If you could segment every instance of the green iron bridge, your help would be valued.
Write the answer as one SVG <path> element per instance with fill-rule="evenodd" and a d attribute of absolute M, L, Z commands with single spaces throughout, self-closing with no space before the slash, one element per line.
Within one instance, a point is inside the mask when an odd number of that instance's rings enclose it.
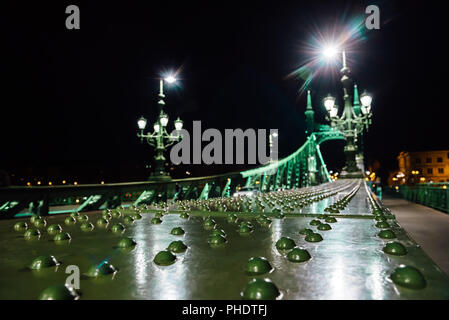
<path fill-rule="evenodd" d="M 319 125 L 314 122 L 310 91 L 308 91 L 307 99 L 306 118 L 308 137 L 302 146 L 292 154 L 282 159 L 270 162 L 266 165 L 254 169 L 219 175 L 181 179 L 175 179 L 163 182 L 155 181 L 67 186 L 42 186 L 22 187 L 16 186 L 0 189 L 0 219 L 28 216 L 34 214 L 42 215 L 77 212 L 84 212 L 96 210 L 113 209 L 121 205 L 127 206 L 132 205 L 136 206 L 156 203 L 170 199 L 178 199 L 182 196 L 183 200 L 196 199 L 205 199 L 217 197 L 228 197 L 242 187 L 258 188 L 262 193 L 280 189 L 290 189 L 311 186 L 331 181 L 329 174 L 319 146 L 324 142 L 332 140 L 345 140 L 344 135 L 338 129 L 325 125 Z"/>
<path fill-rule="evenodd" d="M 301 147 L 289 156 L 254 169 L 220 175 L 183 179 L 92 185 L 29 187 L 9 187 L 0 190 L 0 247 L 6 259 L 0 261 L 0 299 L 67 299 L 64 268 L 34 271 L 33 266 L 49 253 L 54 257 L 64 257 L 64 263 L 78 266 L 85 276 L 81 281 L 82 299 L 174 299 L 252 299 L 253 286 L 272 286 L 261 299 L 449 299 L 449 278 L 429 257 L 398 223 L 394 215 L 368 188 L 363 179 L 342 179 L 332 183 L 319 147 L 326 141 L 346 139 L 336 128 L 314 124 L 310 119 L 310 92 L 306 114 L 308 137 Z M 256 281 L 243 272 L 258 256 L 263 256 L 277 270 L 266 272 L 270 280 L 262 279 Z M 262 193 L 251 197 L 231 197 L 234 192 L 245 186 L 259 189 Z M 170 200 L 199 200 L 180 201 L 170 209 L 164 202 L 161 207 L 152 205 Z M 35 214 L 48 217 L 26 219 L 22 217 Z M 97 277 L 103 278 L 102 283 L 90 280 Z M 117 271 L 114 266 L 118 267 L 119 276 L 111 281 Z M 131 247 L 123 247 L 123 241 L 127 241 Z M 51 229 L 60 227 L 53 236 Z M 183 256 L 183 250 L 189 250 L 189 255 Z M 196 270 L 201 270 L 201 277 L 197 276 Z M 172 241 L 185 234 L 182 240 Z M 25 232 L 22 239 L 17 232 Z M 118 236 L 123 237 L 117 246 Z"/>
<path fill-rule="evenodd" d="M 43 215 L 109 209 L 113 209 L 121 205 L 127 206 L 131 205 L 138 206 L 144 204 L 151 204 L 172 199 L 203 199 L 218 197 L 228 197 L 242 187 L 258 188 L 262 193 L 280 189 L 288 189 L 306 187 L 332 181 L 331 180 L 320 150 L 321 143 L 332 140 L 345 140 L 344 134 L 335 127 L 315 123 L 310 90 L 307 95 L 307 104 L 305 114 L 307 139 L 299 149 L 285 158 L 271 162 L 266 165 L 250 170 L 219 175 L 182 179 L 175 179 L 168 181 L 152 181 L 89 185 L 65 186 L 10 187 L 0 190 L 0 219 L 27 216 L 34 214 Z M 358 101 L 358 92 L 355 84 L 354 89 L 354 112 L 357 113 Z"/>
<path fill-rule="evenodd" d="M 344 139 L 343 135 L 336 131 L 312 133 L 297 151 L 287 157 L 255 169 L 219 175 L 182 179 L 176 179 L 166 182 L 148 181 L 138 182 L 68 186 L 52 186 L 20 187 L 14 186 L 2 189 L 0 193 L 0 215 L 2 219 L 38 214 L 44 216 L 50 214 L 93 211 L 94 210 L 113 209 L 123 204 L 138 206 L 144 204 L 151 204 L 170 199 L 178 199 L 181 194 L 183 200 L 196 199 L 206 199 L 216 197 L 229 197 L 239 188 L 244 186 L 257 188 L 262 192 L 274 191 L 280 188 L 287 189 L 306 187 L 332 181 L 331 180 L 320 150 L 320 144 L 327 140 Z M 78 205 L 74 199 L 83 199 Z"/>

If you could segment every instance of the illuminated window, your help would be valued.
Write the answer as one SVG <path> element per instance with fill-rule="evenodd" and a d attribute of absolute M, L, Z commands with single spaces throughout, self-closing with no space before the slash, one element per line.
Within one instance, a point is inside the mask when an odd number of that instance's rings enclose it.
<path fill-rule="evenodd" d="M 437 160 L 437 162 L 442 163 L 440 162 L 444 162 L 443 161 L 442 157 L 438 157 Z"/>
<path fill-rule="evenodd" d="M 431 163 L 432 161 L 432 159 L 430 158 L 426 158 L 426 163 Z"/>
<path fill-rule="evenodd" d="M 428 174 L 433 174 L 433 168 L 428 168 L 427 171 Z"/>
<path fill-rule="evenodd" d="M 444 168 L 438 168 L 438 173 L 440 174 L 444 174 Z"/>

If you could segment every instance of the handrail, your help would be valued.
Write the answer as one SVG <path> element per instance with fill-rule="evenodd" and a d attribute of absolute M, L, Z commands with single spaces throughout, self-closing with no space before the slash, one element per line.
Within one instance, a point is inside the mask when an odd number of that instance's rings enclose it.
<path fill-rule="evenodd" d="M 436 183 L 420 184 L 413 186 L 409 186 L 403 185 L 398 187 L 396 193 L 400 194 L 404 199 L 430 207 L 449 213 L 449 183 Z"/>
<path fill-rule="evenodd" d="M 188 182 L 192 182 L 204 180 L 212 180 L 240 175 L 240 172 L 232 172 L 230 173 L 208 176 L 184 178 L 180 179 L 174 179 L 163 181 L 147 181 L 129 182 L 97 184 L 62 185 L 54 186 L 14 186 L 4 187 L 0 188 L 0 198 L 3 192 L 11 193 L 14 192 L 44 192 L 51 191 L 49 192 L 68 191 L 80 191 L 88 189 L 90 190 L 95 189 L 121 188 L 128 187 L 142 187 L 149 186 L 170 184 Z"/>

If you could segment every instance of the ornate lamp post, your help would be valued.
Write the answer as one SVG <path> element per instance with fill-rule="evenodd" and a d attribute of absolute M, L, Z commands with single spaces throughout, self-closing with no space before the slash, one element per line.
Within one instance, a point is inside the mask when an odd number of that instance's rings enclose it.
<path fill-rule="evenodd" d="M 168 115 L 162 110 L 165 104 L 164 100 L 165 96 L 163 90 L 164 81 L 169 83 L 173 83 L 177 80 L 172 75 L 164 79 L 160 79 L 160 88 L 158 105 L 160 110 L 159 115 L 153 126 L 153 132 L 143 133 L 147 124 L 147 120 L 142 116 L 137 122 L 140 132 L 136 133 L 142 143 L 145 139 L 149 144 L 155 148 L 155 154 L 154 158 L 156 166 L 154 171 L 150 177 L 151 180 L 170 180 L 171 178 L 169 174 L 165 171 L 164 164 L 166 160 L 164 153 L 169 146 L 182 139 L 180 132 L 183 126 L 183 121 L 178 118 L 174 123 L 176 134 L 169 134 L 166 128 L 169 121 Z"/>
<path fill-rule="evenodd" d="M 357 167 L 356 157 L 359 152 L 357 144 L 357 138 L 359 134 L 363 134 L 364 129 L 368 130 L 372 118 L 371 107 L 372 98 L 368 93 L 364 92 L 360 97 L 361 108 L 359 104 L 357 86 L 354 84 L 354 106 L 351 100 L 349 93 L 352 86 L 352 81 L 350 77 L 350 70 L 346 64 L 346 60 L 345 51 L 342 52 L 343 67 L 340 71 L 342 75 L 341 81 L 343 85 L 344 97 L 344 107 L 342 115 L 338 117 L 338 107 L 335 103 L 335 98 L 330 95 L 323 99 L 323 103 L 328 113 L 325 119 L 330 122 L 331 126 L 334 130 L 339 130 L 345 136 L 346 142 L 344 149 L 346 164 L 340 176 L 342 178 L 363 178 L 362 168 Z"/>

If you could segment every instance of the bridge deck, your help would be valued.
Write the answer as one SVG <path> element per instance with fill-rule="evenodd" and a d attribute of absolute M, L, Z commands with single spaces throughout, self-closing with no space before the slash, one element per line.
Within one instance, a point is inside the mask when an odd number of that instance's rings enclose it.
<path fill-rule="evenodd" d="M 448 275 L 449 273 L 449 256 L 448 252 L 449 244 L 449 214 L 418 204 L 406 200 L 390 197 L 386 197 L 383 201 L 392 211 L 396 216 L 398 221 L 401 225 L 410 235 Z"/>
<path fill-rule="evenodd" d="M 82 299 L 240 299 L 240 293 L 251 278 L 244 273 L 244 268 L 249 258 L 255 256 L 265 256 L 276 270 L 263 276 L 271 279 L 281 291 L 284 299 L 449 299 L 449 279 L 395 221 L 388 220 L 398 240 L 408 248 L 408 255 L 401 257 L 387 255 L 381 250 L 387 241 L 376 236 L 379 231 L 369 213 L 366 190 L 362 186 L 349 204 L 347 213 L 336 214 L 337 223 L 332 223 L 332 230 L 318 231 L 325 240 L 316 243 L 306 242 L 299 230 L 306 228 L 317 229 L 308 224 L 314 218 L 294 213 L 283 219 L 274 219 L 270 228 L 263 227 L 252 220 L 256 231 L 244 237 L 236 231 L 238 225 L 226 222 L 227 213 L 215 212 L 192 212 L 189 220 L 181 219 L 177 213 L 164 215 L 162 224 L 150 224 L 155 212 L 143 214 L 143 218 L 126 227 L 125 236 L 131 237 L 138 243 L 133 250 L 126 252 L 114 248 L 121 236 L 97 227 L 91 232 L 81 232 L 78 221 L 75 226 L 66 226 L 62 223 L 67 215 L 46 216 L 47 224 L 59 223 L 72 237 L 71 243 L 57 246 L 43 229 L 40 240 L 26 241 L 21 234 L 13 231 L 13 226 L 17 219 L 0 221 L 0 250 L 2 254 L 0 261 L 0 299 L 36 299 L 42 290 L 51 285 L 64 282 L 67 275 L 64 271 L 67 265 L 77 265 L 84 274 L 89 267 L 106 259 L 120 270 L 113 278 L 81 279 Z M 400 263 L 417 267 L 426 278 L 427 287 L 419 290 L 408 289 L 394 285 L 388 277 Z M 292 263 L 286 259 L 285 254 L 275 248 L 276 241 L 283 236 L 292 238 L 298 246 L 302 246 L 310 252 L 312 259 L 303 263 Z M 172 240 L 181 240 L 189 247 L 185 253 L 177 254 L 177 260 L 173 265 L 162 267 L 154 264 L 153 259 L 157 252 L 166 249 Z M 203 228 L 203 217 L 210 214 L 227 234 L 228 243 L 222 248 L 211 248 L 207 241 L 210 232 Z M 24 270 L 37 255 L 51 254 L 63 262 L 59 268 L 39 271 Z M 302 213 L 322 215 L 325 204 L 318 202 L 316 207 L 310 207 Z M 184 236 L 170 235 L 171 228 L 180 226 L 186 231 Z M 87 214 L 93 223 L 102 215 L 98 211 Z M 239 214 L 240 219 L 251 219 L 251 214 Z M 123 222 L 123 219 L 113 219 L 111 223 Z M 362 213 L 358 218 L 353 213 Z"/>

